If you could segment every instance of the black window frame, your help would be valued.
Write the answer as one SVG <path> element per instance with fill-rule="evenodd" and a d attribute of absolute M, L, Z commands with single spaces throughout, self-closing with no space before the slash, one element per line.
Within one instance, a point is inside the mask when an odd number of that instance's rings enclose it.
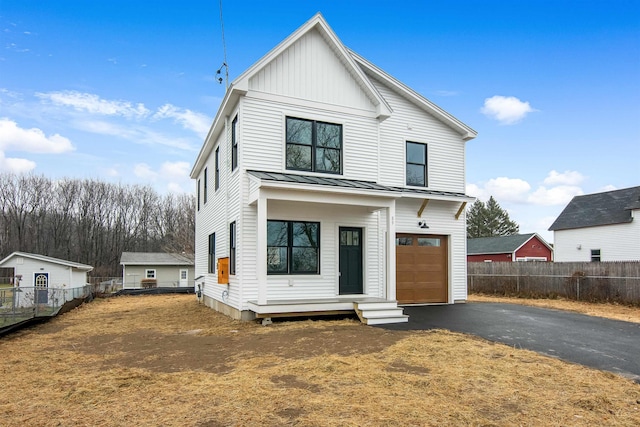
<path fill-rule="evenodd" d="M 229 224 L 229 273 L 231 275 L 236 275 L 236 260 L 237 238 L 237 234 L 236 236 L 237 231 L 236 222 L 234 221 Z"/>
<path fill-rule="evenodd" d="M 208 235 L 208 273 L 215 273 L 216 271 L 216 234 L 215 232 Z"/>
<path fill-rule="evenodd" d="M 591 256 L 591 262 L 601 262 L 601 249 L 592 249 L 590 250 Z"/>
<path fill-rule="evenodd" d="M 201 181 L 199 178 L 197 181 L 197 210 L 199 211 L 201 207 L 200 201 L 201 199 Z"/>
<path fill-rule="evenodd" d="M 285 169 L 292 170 L 331 174 L 336 175 L 343 175 L 343 152 L 344 148 L 343 133 L 343 125 L 341 124 L 322 121 L 299 118 L 298 117 L 286 116 L 285 121 Z M 289 142 L 289 120 L 294 120 L 306 122 L 310 122 L 312 125 L 311 144 L 310 145 L 293 142 Z M 318 146 L 317 135 L 317 130 L 318 124 L 336 126 L 340 129 L 339 142 L 339 148 L 326 147 Z M 289 167 L 289 146 L 297 146 L 310 147 L 311 151 L 311 168 Z M 317 151 L 322 148 L 326 149 L 339 151 L 339 171 L 324 170 L 317 167 Z"/>
<path fill-rule="evenodd" d="M 236 115 L 232 122 L 231 127 L 232 152 L 231 167 L 231 171 L 233 171 L 237 168 L 238 164 L 238 147 L 237 132 L 238 116 Z"/>
<path fill-rule="evenodd" d="M 219 189 L 220 185 L 220 155 L 219 151 L 220 147 L 218 146 L 215 151 L 215 163 L 214 168 L 215 166 L 215 182 L 214 186 L 216 191 Z"/>
<path fill-rule="evenodd" d="M 405 184 L 409 186 L 422 187 L 428 187 L 428 144 L 412 141 L 405 141 Z M 424 163 L 418 163 L 414 161 L 410 161 L 409 156 L 409 144 L 415 145 L 422 146 L 424 150 Z M 413 166 L 422 166 L 423 170 L 424 183 L 422 184 L 413 182 L 409 182 L 409 176 L 408 170 L 410 165 Z"/>
<path fill-rule="evenodd" d="M 205 167 L 204 172 L 203 181 L 203 204 L 206 204 L 208 200 L 208 168 Z"/>
<path fill-rule="evenodd" d="M 267 253 L 269 252 L 269 248 L 286 248 L 286 270 L 276 271 L 269 271 L 269 265 L 267 265 L 267 275 L 321 275 L 321 223 L 317 221 L 279 220 L 274 219 L 267 221 L 267 228 L 270 223 L 277 223 L 286 224 L 287 230 L 287 246 L 279 245 L 275 245 L 269 246 L 268 236 L 267 239 Z M 316 225 L 317 229 L 316 241 L 316 246 L 296 246 L 294 243 L 294 236 L 293 229 L 295 224 L 311 224 Z M 297 248 L 315 248 L 316 252 L 316 270 L 312 271 L 296 270 L 294 267 L 294 250 Z"/>

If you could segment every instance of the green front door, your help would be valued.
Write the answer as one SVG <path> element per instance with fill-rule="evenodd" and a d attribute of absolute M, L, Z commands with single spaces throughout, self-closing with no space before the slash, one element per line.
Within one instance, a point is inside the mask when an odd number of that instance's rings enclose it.
<path fill-rule="evenodd" d="M 340 236 L 339 253 L 339 294 L 343 295 L 348 294 L 363 294 L 363 283 L 362 240 L 362 228 L 348 227 L 340 227 L 339 232 Z"/>

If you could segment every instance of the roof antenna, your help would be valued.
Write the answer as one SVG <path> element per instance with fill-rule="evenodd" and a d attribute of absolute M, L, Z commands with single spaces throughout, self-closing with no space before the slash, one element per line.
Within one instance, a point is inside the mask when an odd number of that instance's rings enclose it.
<path fill-rule="evenodd" d="M 224 27 L 222 9 L 222 0 L 219 1 L 220 14 L 220 18 L 222 37 L 223 51 L 224 57 L 224 61 L 220 68 L 216 71 L 216 78 L 219 84 L 222 84 L 223 80 L 221 75 L 223 68 L 225 71 L 225 76 L 224 80 L 226 89 L 228 89 L 229 85 L 229 74 L 227 61 L 226 44 L 224 31 Z"/>

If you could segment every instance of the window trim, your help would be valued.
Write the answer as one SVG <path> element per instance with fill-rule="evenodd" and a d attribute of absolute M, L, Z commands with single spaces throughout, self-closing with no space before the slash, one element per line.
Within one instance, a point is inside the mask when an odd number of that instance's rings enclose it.
<path fill-rule="evenodd" d="M 267 275 L 281 276 L 285 275 L 290 276 L 301 275 L 305 276 L 316 275 L 321 275 L 321 221 L 289 220 L 269 219 L 267 223 L 272 222 L 285 223 L 287 226 L 287 262 L 286 271 L 278 272 L 270 272 L 267 265 Z M 315 272 L 293 271 L 293 249 L 303 247 L 314 247 L 312 246 L 293 246 L 293 223 L 313 224 L 317 224 L 317 246 L 315 247 L 317 254 L 317 268 Z M 269 246 L 267 240 L 267 253 L 269 248 L 270 247 L 282 248 L 286 246 Z"/>
<path fill-rule="evenodd" d="M 201 181 L 199 178 L 197 181 L 197 211 L 199 211 L 201 207 L 201 202 L 200 204 L 201 196 Z"/>
<path fill-rule="evenodd" d="M 203 187 L 203 204 L 207 204 L 208 196 L 208 168 L 206 167 L 205 166 L 203 180 L 204 180 Z"/>
<path fill-rule="evenodd" d="M 406 140 L 405 143 L 405 185 L 410 186 L 424 188 L 428 188 L 429 184 L 428 173 L 428 144 L 414 141 Z M 424 185 L 412 183 L 409 183 L 408 180 L 407 167 L 410 165 L 419 166 L 423 166 L 424 178 Z M 423 164 L 421 163 L 409 162 L 408 155 L 408 151 L 409 144 L 420 145 L 424 147 L 424 153 L 425 163 Z"/>
<path fill-rule="evenodd" d="M 232 141 L 231 169 L 232 173 L 238 166 L 238 141 L 237 137 L 238 137 L 237 133 L 238 115 L 236 115 L 232 122 L 231 127 L 231 143 Z"/>
<path fill-rule="evenodd" d="M 145 279 L 157 279 L 157 274 L 156 269 L 145 269 Z M 151 272 L 153 273 L 153 277 L 149 277 L 149 273 Z"/>
<path fill-rule="evenodd" d="M 220 185 L 220 156 L 219 151 L 220 147 L 218 146 L 215 151 L 215 181 L 214 186 L 216 191 L 219 189 Z"/>
<path fill-rule="evenodd" d="M 212 274 L 216 272 L 216 233 L 214 232 L 208 235 L 208 273 L 212 273 Z"/>
<path fill-rule="evenodd" d="M 287 115 L 285 118 L 285 142 L 284 165 L 286 170 L 300 171 L 336 175 L 343 175 L 344 155 L 344 132 L 342 123 L 335 123 L 322 120 L 316 120 L 297 117 Z M 340 138 L 340 145 L 339 149 L 331 149 L 340 151 L 340 163 L 339 171 L 318 170 L 316 165 L 317 149 L 325 147 L 318 147 L 317 142 L 317 124 L 325 124 L 339 127 L 340 131 L 339 140 Z M 311 122 L 312 126 L 311 145 L 292 143 L 288 142 L 288 119 Z M 287 162 L 288 158 L 288 152 L 287 148 L 289 145 L 309 147 L 311 148 L 311 169 L 289 167 Z"/>
<path fill-rule="evenodd" d="M 229 275 L 236 275 L 236 263 L 237 235 L 237 231 L 236 222 L 234 221 L 229 224 Z"/>

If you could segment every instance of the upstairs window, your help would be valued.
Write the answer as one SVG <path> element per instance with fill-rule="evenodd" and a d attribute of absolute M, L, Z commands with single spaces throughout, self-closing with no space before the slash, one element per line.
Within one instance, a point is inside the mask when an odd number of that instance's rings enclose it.
<path fill-rule="evenodd" d="M 418 143 L 406 141 L 406 185 L 426 187 L 428 186 L 427 173 L 427 144 Z"/>
<path fill-rule="evenodd" d="M 204 170 L 204 186 L 203 191 L 204 189 L 203 199 L 203 203 L 206 204 L 207 203 L 208 195 L 208 171 L 206 167 Z"/>
<path fill-rule="evenodd" d="M 197 209 L 199 212 L 200 208 L 201 190 L 201 182 L 199 178 L 197 181 Z"/>
<path fill-rule="evenodd" d="M 302 119 L 286 117 L 286 169 L 342 174 L 342 125 Z"/>
<path fill-rule="evenodd" d="M 221 147 L 217 147 L 215 151 L 215 190 L 218 190 L 220 185 L 220 179 L 219 154 L 219 148 Z"/>
<path fill-rule="evenodd" d="M 231 128 L 232 138 L 232 159 L 231 170 L 233 171 L 237 168 L 238 162 L 238 148 L 237 131 L 238 115 L 233 119 Z"/>

